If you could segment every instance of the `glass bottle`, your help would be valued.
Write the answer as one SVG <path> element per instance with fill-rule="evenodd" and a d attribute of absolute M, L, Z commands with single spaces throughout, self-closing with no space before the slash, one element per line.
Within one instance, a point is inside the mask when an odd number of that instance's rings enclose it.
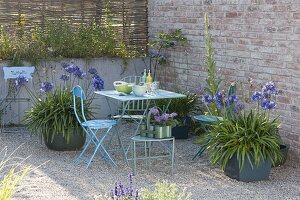
<path fill-rule="evenodd" d="M 145 83 L 146 82 L 146 78 L 147 74 L 146 69 L 144 69 L 143 76 L 141 78 L 141 82 Z"/>
<path fill-rule="evenodd" d="M 153 81 L 150 70 L 149 70 L 148 74 L 146 78 L 146 83 L 152 83 Z"/>

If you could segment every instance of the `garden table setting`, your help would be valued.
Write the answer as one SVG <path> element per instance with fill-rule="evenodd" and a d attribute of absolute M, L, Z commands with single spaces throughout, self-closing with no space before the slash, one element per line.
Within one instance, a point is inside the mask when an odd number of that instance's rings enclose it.
<path fill-rule="evenodd" d="M 176 98 L 185 98 L 186 95 L 166 90 L 160 89 L 149 89 L 146 84 L 143 86 L 144 83 L 138 83 L 140 84 L 129 86 L 133 88 L 132 93 L 130 90 L 126 93 L 115 90 L 109 90 L 95 91 L 95 94 L 103 96 L 106 100 L 111 112 L 112 116 L 114 116 L 112 106 L 118 106 L 120 109 L 119 115 L 115 115 L 117 119 L 117 125 L 121 125 L 122 120 L 130 118 L 137 123 L 136 129 L 132 131 L 131 138 L 131 143 L 125 151 L 122 142 L 120 138 L 120 133 L 117 131 L 111 136 L 109 144 L 110 144 L 112 139 L 116 136 L 121 144 L 121 148 L 125 153 L 125 159 L 128 165 L 128 161 L 133 161 L 133 173 L 136 174 L 136 161 L 141 159 L 142 160 L 146 160 L 146 165 L 150 166 L 149 165 L 149 159 L 159 159 L 167 157 L 170 157 L 172 165 L 172 172 L 173 174 L 175 139 L 171 135 L 171 130 L 168 135 L 160 134 L 155 135 L 154 128 L 149 128 L 149 123 L 147 126 L 147 122 L 151 113 L 150 105 L 156 105 L 155 102 L 157 100 L 167 99 L 166 103 L 161 111 L 162 113 L 166 112 L 171 101 Z M 162 144 L 164 148 L 168 151 L 168 155 L 161 156 L 161 155 L 158 156 L 150 155 L 150 147 L 152 142 L 158 142 L 160 143 L 167 142 L 171 140 L 171 147 L 168 147 L 168 145 Z M 145 157 L 136 157 L 136 142 L 144 142 Z M 138 115 L 136 115 L 130 112 L 133 106 L 136 110 L 138 106 L 140 113 L 139 117 L 134 117 Z M 131 147 L 133 158 L 128 158 L 128 154 Z M 141 92 L 140 88 L 144 88 L 144 92 Z M 136 86 L 139 90 L 137 92 L 135 89 Z M 118 103 L 122 104 L 121 109 Z M 142 131 L 143 128 L 144 134 Z M 144 133 L 147 132 L 148 134 Z"/>

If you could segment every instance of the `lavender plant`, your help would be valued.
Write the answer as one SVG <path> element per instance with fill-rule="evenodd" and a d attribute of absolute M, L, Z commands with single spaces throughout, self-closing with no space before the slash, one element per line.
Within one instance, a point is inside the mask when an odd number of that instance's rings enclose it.
<path fill-rule="evenodd" d="M 120 182 L 116 182 L 114 187 L 115 188 L 110 191 L 110 196 L 99 196 L 94 199 L 99 200 L 136 200 L 140 200 L 139 191 L 133 188 L 133 175 L 131 174 L 128 175 L 129 184 L 128 186 L 124 185 Z"/>
<path fill-rule="evenodd" d="M 33 102 L 32 108 L 25 113 L 24 122 L 27 127 L 32 134 L 36 134 L 38 135 L 43 134 L 46 140 L 48 141 L 49 136 L 56 134 L 62 134 L 68 143 L 70 135 L 73 134 L 74 128 L 79 128 L 80 126 L 73 111 L 73 99 L 71 89 L 76 85 L 81 85 L 84 89 L 87 95 L 84 103 L 85 105 L 85 112 L 88 118 L 92 116 L 91 110 L 91 106 L 94 96 L 94 91 L 100 90 L 104 88 L 104 82 L 95 68 L 90 68 L 87 73 L 81 68 L 73 63 L 69 64 L 63 62 L 62 66 L 64 73 L 59 78 L 62 83 L 57 84 L 55 72 L 50 76 L 52 80 L 41 81 L 39 91 L 33 91 L 27 86 L 28 80 L 25 78 L 20 76 L 15 80 L 17 87 L 24 87 L 31 98 Z M 80 109 L 79 104 L 77 109 Z"/>
<path fill-rule="evenodd" d="M 149 126 L 150 122 L 151 123 L 155 125 L 166 126 L 170 126 L 175 127 L 177 123 L 178 123 L 176 119 L 173 118 L 177 116 L 177 113 L 173 112 L 174 113 L 164 113 L 160 114 L 161 111 L 160 110 L 158 107 L 154 107 L 150 108 L 147 118 L 147 125 Z M 153 116 L 153 117 L 151 120 L 151 116 Z"/>

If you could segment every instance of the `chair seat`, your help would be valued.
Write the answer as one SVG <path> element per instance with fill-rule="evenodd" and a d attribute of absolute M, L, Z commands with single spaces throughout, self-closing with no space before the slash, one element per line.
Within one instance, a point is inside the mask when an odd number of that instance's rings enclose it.
<path fill-rule="evenodd" d="M 142 119 L 145 117 L 142 115 L 124 115 L 123 114 L 122 119 Z M 116 119 L 121 118 L 121 115 L 116 115 L 112 117 Z"/>
<path fill-rule="evenodd" d="M 116 124 L 116 121 L 114 120 L 89 120 L 85 122 L 82 122 L 81 124 L 82 126 L 89 127 L 92 129 L 97 129 L 108 128 Z"/>
<path fill-rule="evenodd" d="M 216 123 L 218 121 L 222 121 L 223 119 L 222 117 L 210 115 L 197 115 L 199 116 L 194 116 L 194 119 L 201 122 L 206 123 Z"/>

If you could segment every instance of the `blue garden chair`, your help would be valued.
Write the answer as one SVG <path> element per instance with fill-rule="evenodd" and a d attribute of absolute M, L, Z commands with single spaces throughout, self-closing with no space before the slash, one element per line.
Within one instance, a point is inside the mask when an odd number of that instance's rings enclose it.
<path fill-rule="evenodd" d="M 88 164 L 86 168 L 88 168 L 96 154 L 99 151 L 104 159 L 107 160 L 111 161 L 111 163 L 115 166 L 117 166 L 115 162 L 111 157 L 106 149 L 103 144 L 103 142 L 111 129 L 115 124 L 116 126 L 116 121 L 114 120 L 87 120 L 85 116 L 84 109 L 84 101 L 86 97 L 84 92 L 80 86 L 75 86 L 72 91 L 73 95 L 73 106 L 76 117 L 79 123 L 87 135 L 88 141 L 85 146 L 76 160 L 78 162 L 81 160 Z M 83 157 L 88 147 L 93 145 L 94 143 L 95 149 L 93 153 L 93 154 L 89 160 Z M 77 108 L 76 104 L 79 100 L 81 105 L 79 110 L 75 109 Z"/>

